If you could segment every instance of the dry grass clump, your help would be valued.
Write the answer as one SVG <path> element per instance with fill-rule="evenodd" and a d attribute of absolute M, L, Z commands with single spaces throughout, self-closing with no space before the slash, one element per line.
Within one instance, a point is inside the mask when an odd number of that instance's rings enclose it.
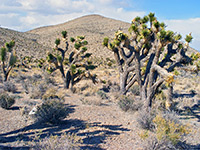
<path fill-rule="evenodd" d="M 9 109 L 15 102 L 15 98 L 14 97 L 9 95 L 6 93 L 1 93 L 0 96 L 0 106 L 4 109 Z"/>
<path fill-rule="evenodd" d="M 72 134 L 72 135 L 63 134 L 60 136 L 54 135 L 56 136 L 51 135 L 50 137 L 45 137 L 44 139 L 40 140 L 37 142 L 35 142 L 35 145 L 33 147 L 34 150 L 78 150 L 80 149 L 77 145 L 78 142 L 76 138 L 76 135 Z"/>
<path fill-rule="evenodd" d="M 166 113 L 167 112 L 163 113 L 160 113 L 155 116 L 154 117 L 152 121 L 151 119 L 151 123 L 153 123 L 154 129 L 153 127 L 153 131 L 150 135 L 148 134 L 141 134 L 146 136 L 142 139 L 146 140 L 142 143 L 144 144 L 143 147 L 146 150 L 175 150 L 181 148 L 179 147 L 184 147 L 181 145 L 185 143 L 183 142 L 182 141 L 183 137 L 190 133 L 191 131 L 188 125 L 182 125 L 178 120 L 175 113 L 174 112 L 170 112 Z"/>
<path fill-rule="evenodd" d="M 17 89 L 14 83 L 9 81 L 5 82 L 3 84 L 3 90 L 9 92 L 15 93 Z"/>
<path fill-rule="evenodd" d="M 45 101 L 41 104 L 42 105 L 37 106 L 35 113 L 34 112 L 33 117 L 35 121 L 36 122 L 45 123 L 49 123 L 54 124 L 59 122 L 63 119 L 68 115 L 68 109 L 64 104 L 62 100 L 58 99 L 49 99 Z"/>
<path fill-rule="evenodd" d="M 138 121 L 139 126 L 143 129 L 144 129 L 152 131 L 154 130 L 155 126 L 153 122 L 154 117 L 155 119 L 156 113 L 156 112 L 150 109 L 146 110 L 147 109 L 140 109 L 138 112 L 137 123 Z"/>
<path fill-rule="evenodd" d="M 132 96 L 133 97 L 129 96 L 130 97 L 124 96 L 120 96 L 119 99 L 118 104 L 121 109 L 126 112 L 127 111 L 138 111 L 143 105 L 142 101 L 141 101 L 136 98 Z"/>

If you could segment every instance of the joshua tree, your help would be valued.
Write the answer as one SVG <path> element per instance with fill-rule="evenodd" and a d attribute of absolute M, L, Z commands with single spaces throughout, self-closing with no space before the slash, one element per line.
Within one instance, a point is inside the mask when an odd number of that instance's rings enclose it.
<path fill-rule="evenodd" d="M 65 49 L 59 48 L 59 46 L 61 41 L 58 37 L 55 41 L 55 44 L 54 53 L 52 53 L 48 52 L 47 59 L 48 63 L 50 64 L 54 64 L 54 66 L 50 66 L 46 69 L 51 73 L 55 71 L 55 70 L 59 69 L 61 74 L 64 81 L 64 87 L 68 89 L 69 89 L 70 84 L 71 82 L 71 89 L 72 89 L 74 85 L 84 78 L 91 79 L 95 84 L 96 82 L 96 75 L 92 75 L 89 70 L 93 70 L 95 67 L 89 58 L 92 55 L 89 53 L 85 53 L 87 50 L 86 44 L 87 46 L 88 42 L 86 41 L 84 36 L 78 36 L 75 38 L 71 37 L 70 39 L 71 43 L 74 43 L 74 48 L 70 52 L 69 48 L 69 44 L 68 40 L 67 31 L 62 31 L 62 38 L 65 43 Z M 64 65 L 67 65 L 66 73 L 65 74 L 65 69 Z M 67 59 L 65 56 L 67 52 L 69 54 Z"/>
<path fill-rule="evenodd" d="M 10 41 L 10 42 L 5 44 L 5 46 L 3 46 L 0 50 L 0 55 L 1 65 L 1 69 L 3 74 L 3 78 L 4 82 L 8 80 L 8 77 L 10 72 L 17 60 L 17 57 L 14 50 L 13 49 L 13 48 L 15 44 L 15 42 L 14 41 Z"/>
<path fill-rule="evenodd" d="M 146 102 L 147 107 L 152 107 L 152 100 L 161 84 L 166 83 L 169 88 L 168 101 L 172 100 L 172 92 L 173 88 L 172 84 L 173 82 L 174 76 L 172 72 L 176 66 L 188 63 L 191 59 L 185 55 L 187 50 L 192 39 L 191 34 L 187 35 L 185 39 L 186 43 L 184 44 L 178 40 L 182 39 L 181 35 L 165 29 L 166 27 L 164 23 L 160 23 L 154 15 L 154 13 L 150 13 L 149 15 L 142 18 L 138 17 L 134 18 L 130 27 L 128 31 L 129 31 L 130 35 L 125 34 L 121 31 L 117 31 L 112 41 L 109 41 L 108 37 L 104 38 L 103 45 L 112 51 L 117 62 L 120 75 L 120 84 L 121 94 L 126 94 L 130 87 L 136 82 L 138 83 L 140 90 L 140 98 Z"/>

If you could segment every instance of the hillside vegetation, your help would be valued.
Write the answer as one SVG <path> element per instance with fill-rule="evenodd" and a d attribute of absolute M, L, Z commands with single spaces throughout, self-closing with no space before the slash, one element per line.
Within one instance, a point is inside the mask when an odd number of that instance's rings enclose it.
<path fill-rule="evenodd" d="M 200 53 L 188 46 L 194 37 L 188 33 L 187 38 L 182 37 L 174 32 L 165 30 L 165 25 L 157 20 L 152 12 L 148 15 L 142 18 L 136 16 L 131 23 L 127 23 L 97 15 L 84 16 L 58 25 L 42 27 L 25 32 L 21 32 L 0 28 L 0 100 L 0 149 L 45 150 L 81 149 L 86 150 L 170 150 L 200 149 Z"/>

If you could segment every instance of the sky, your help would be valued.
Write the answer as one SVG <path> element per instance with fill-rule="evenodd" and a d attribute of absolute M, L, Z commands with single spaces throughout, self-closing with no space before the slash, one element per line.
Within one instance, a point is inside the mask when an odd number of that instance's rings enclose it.
<path fill-rule="evenodd" d="M 98 14 L 107 17 L 127 22 L 131 22 L 132 19 L 137 16 L 143 17 L 151 12 L 155 13 L 155 14 L 159 21 L 163 21 L 167 25 L 167 29 L 182 34 L 184 38 L 184 36 L 192 31 L 193 40 L 190 46 L 200 51 L 200 10 L 199 8 L 200 4 L 200 0 L 134 0 L 0 0 L 0 26 L 2 27 L 24 32 L 38 27 L 45 26 L 53 25 L 66 22 L 73 19 L 86 15 L 93 14 Z"/>

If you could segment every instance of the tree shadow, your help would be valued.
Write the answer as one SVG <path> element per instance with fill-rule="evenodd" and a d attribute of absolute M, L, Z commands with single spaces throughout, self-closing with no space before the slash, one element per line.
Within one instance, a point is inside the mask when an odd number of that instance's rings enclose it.
<path fill-rule="evenodd" d="M 181 116 L 186 116 L 181 119 L 193 119 L 197 118 L 199 123 L 200 121 L 200 101 L 199 99 L 198 103 L 193 105 L 192 107 L 186 106 L 181 110 L 179 110 L 179 112 Z"/>
<path fill-rule="evenodd" d="M 14 106 L 7 109 L 8 110 L 14 110 L 12 111 L 16 110 L 19 110 L 21 108 L 17 106 Z"/>
<path fill-rule="evenodd" d="M 192 91 L 193 92 L 181 94 L 175 93 L 173 95 L 174 98 L 182 98 L 186 97 L 187 98 L 191 98 L 195 96 L 196 94 L 196 93 Z"/>
<path fill-rule="evenodd" d="M 184 142 L 181 142 L 177 143 L 177 148 L 183 150 L 199 150 L 200 148 L 200 144 L 196 145 L 187 144 L 184 140 Z"/>
<path fill-rule="evenodd" d="M 67 119 L 62 121 L 57 124 L 46 124 L 34 123 L 23 128 L 18 129 L 10 132 L 0 134 L 0 144 L 0 149 L 18 149 L 25 150 L 31 148 L 31 146 L 28 147 L 24 146 L 25 147 L 21 146 L 15 144 L 15 142 L 21 141 L 26 143 L 31 142 L 35 142 L 39 141 L 34 138 L 38 135 L 39 135 L 39 139 L 41 140 L 52 135 L 60 136 L 64 133 L 69 134 L 69 135 L 74 134 L 81 139 L 82 139 L 80 146 L 81 149 L 99 150 L 103 150 L 99 145 L 105 142 L 107 136 L 115 135 L 119 135 L 121 132 L 130 131 L 129 129 L 121 127 L 123 126 L 121 125 L 109 125 L 103 124 L 100 122 L 88 123 L 85 121 L 77 119 Z M 74 107 L 76 106 L 69 106 L 71 110 L 70 114 L 74 112 Z M 16 145 L 17 146 L 7 146 L 8 144 L 12 144 L 12 143 Z"/>

